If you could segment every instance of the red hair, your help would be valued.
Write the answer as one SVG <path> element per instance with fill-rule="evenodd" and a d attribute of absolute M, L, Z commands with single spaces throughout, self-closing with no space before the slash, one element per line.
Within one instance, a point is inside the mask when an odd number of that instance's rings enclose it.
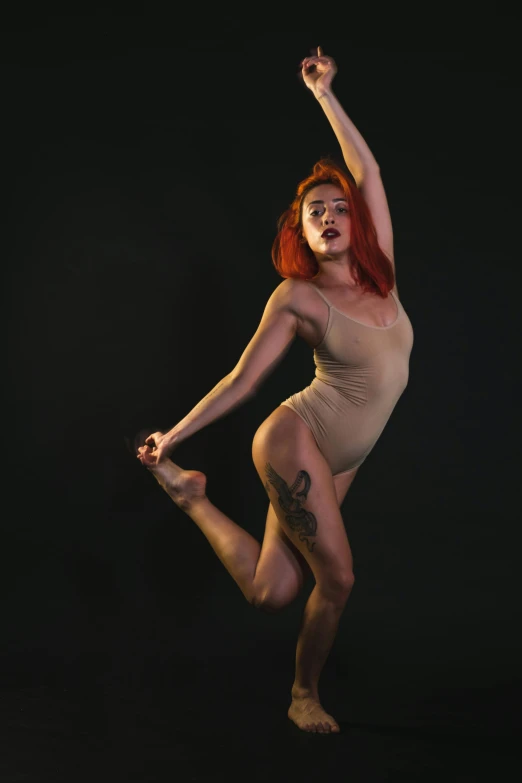
<path fill-rule="evenodd" d="M 302 207 L 305 196 L 312 188 L 322 184 L 333 184 L 340 187 L 348 201 L 351 220 L 350 255 L 354 277 L 363 290 L 376 293 L 385 298 L 396 282 L 391 261 L 378 244 L 376 230 L 368 206 L 356 185 L 342 168 L 329 159 L 323 158 L 315 164 L 311 174 L 299 183 L 294 200 L 277 222 L 278 232 L 272 245 L 272 261 L 278 273 L 284 278 L 312 279 L 319 271 L 319 265 L 312 251 L 302 235 Z"/>

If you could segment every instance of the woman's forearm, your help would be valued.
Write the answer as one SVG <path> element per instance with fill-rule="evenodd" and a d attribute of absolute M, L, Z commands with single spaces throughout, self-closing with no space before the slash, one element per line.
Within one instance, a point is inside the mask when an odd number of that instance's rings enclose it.
<path fill-rule="evenodd" d="M 366 142 L 346 113 L 330 88 L 317 99 L 330 123 L 340 145 L 345 162 L 358 185 L 362 181 L 365 171 L 371 168 L 378 168 L 378 164 Z"/>
<path fill-rule="evenodd" d="M 178 444 L 212 422 L 230 412 L 244 402 L 252 393 L 237 379 L 229 375 L 223 378 L 186 416 L 169 431 L 169 439 Z"/>

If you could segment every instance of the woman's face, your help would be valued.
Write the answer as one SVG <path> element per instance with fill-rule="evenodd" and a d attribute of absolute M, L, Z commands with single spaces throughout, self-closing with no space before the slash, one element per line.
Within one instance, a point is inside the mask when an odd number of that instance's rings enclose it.
<path fill-rule="evenodd" d="M 351 223 L 348 203 L 341 188 L 332 184 L 323 184 L 315 187 L 306 194 L 302 207 L 302 232 L 312 251 L 319 260 L 321 256 L 338 256 L 347 252 L 350 244 L 350 229 Z"/>

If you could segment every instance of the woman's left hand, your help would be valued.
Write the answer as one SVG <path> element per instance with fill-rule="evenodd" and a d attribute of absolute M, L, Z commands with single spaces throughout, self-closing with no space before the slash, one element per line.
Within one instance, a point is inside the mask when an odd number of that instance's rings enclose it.
<path fill-rule="evenodd" d="M 316 98 L 320 98 L 326 92 L 330 89 L 331 83 L 337 71 L 337 67 L 333 58 L 324 55 L 320 46 L 317 46 L 317 56 L 306 57 L 301 63 L 303 79 L 306 85 L 314 94 Z"/>
<path fill-rule="evenodd" d="M 163 459 L 167 457 L 175 448 L 177 443 L 176 438 L 172 436 L 171 431 L 164 433 L 160 431 L 156 431 L 148 436 L 145 440 L 145 444 L 138 449 L 137 456 L 141 463 L 147 467 L 158 464 Z"/>

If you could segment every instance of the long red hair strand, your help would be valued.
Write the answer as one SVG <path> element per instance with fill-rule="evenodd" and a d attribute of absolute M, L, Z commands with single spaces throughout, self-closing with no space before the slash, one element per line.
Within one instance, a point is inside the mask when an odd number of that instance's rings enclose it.
<path fill-rule="evenodd" d="M 378 244 L 376 230 L 367 204 L 356 185 L 342 168 L 330 159 L 324 157 L 315 164 L 310 175 L 301 181 L 298 185 L 294 199 L 288 208 L 280 217 L 277 224 L 278 230 L 272 246 L 272 260 L 275 268 L 281 277 L 311 280 L 319 271 L 319 265 L 301 231 L 302 221 L 302 207 L 305 196 L 313 188 L 322 184 L 334 184 L 341 188 L 348 202 L 351 220 L 350 252 L 353 274 L 359 285 L 364 291 L 373 292 L 385 298 L 396 282 L 391 261 Z"/>

